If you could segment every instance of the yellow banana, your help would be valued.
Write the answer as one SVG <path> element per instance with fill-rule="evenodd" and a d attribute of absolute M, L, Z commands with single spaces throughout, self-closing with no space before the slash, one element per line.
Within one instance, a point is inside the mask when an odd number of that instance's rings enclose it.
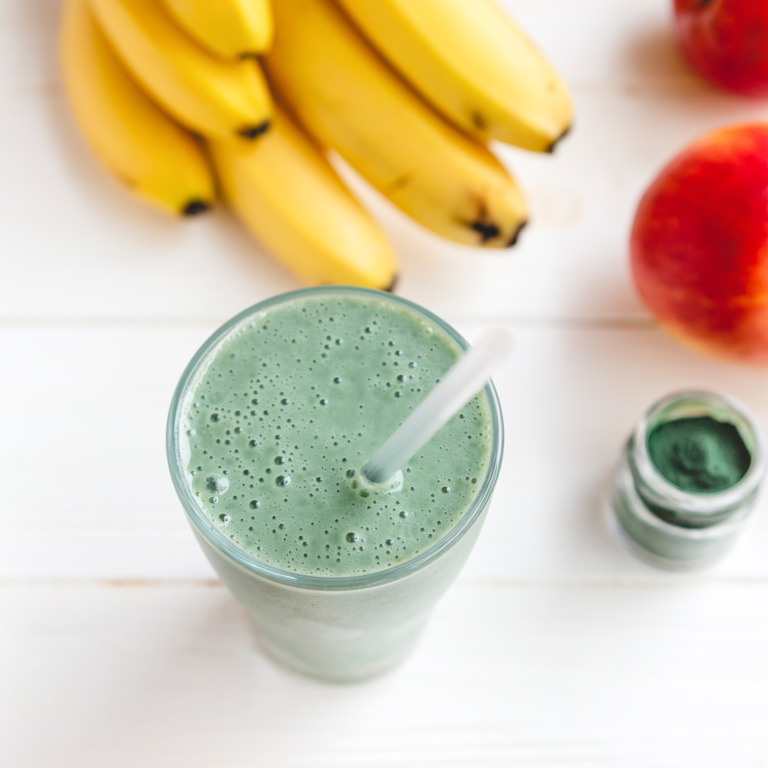
<path fill-rule="evenodd" d="M 202 49 L 177 26 L 158 0 L 90 0 L 92 10 L 123 61 L 150 94 L 187 127 L 203 134 L 223 138 L 243 137 L 251 140 L 268 130 L 271 115 L 271 104 L 266 84 L 255 62 L 225 62 Z"/>
<path fill-rule="evenodd" d="M 396 277 L 396 261 L 388 242 L 374 221 L 346 188 L 318 147 L 310 141 L 276 104 L 273 129 L 255 145 L 247 146 L 232 142 L 211 141 L 210 146 L 215 167 L 224 196 L 245 224 L 274 255 L 303 280 L 311 284 L 349 284 L 382 289 L 390 289 Z"/>
<path fill-rule="evenodd" d="M 273 35 L 273 24 L 270 0 L 163 0 L 165 7 L 182 27 L 187 32 L 199 43 L 216 55 L 228 59 L 252 57 L 266 51 L 270 47 Z"/>
<path fill-rule="evenodd" d="M 73 115 L 87 142 L 118 180 L 143 199 L 172 214 L 192 215 L 207 209 L 214 198 L 213 177 L 202 150 L 191 136 L 162 112 L 133 81 L 110 47 L 106 38 L 98 27 L 85 0 L 67 0 L 64 10 L 61 43 L 64 84 Z"/>
<path fill-rule="evenodd" d="M 444 237 L 464 244 L 503 247 L 513 244 L 527 217 L 526 205 L 518 186 L 491 153 L 439 117 L 387 67 L 330 0 L 277 0 L 273 3 L 277 33 L 266 63 L 270 79 L 308 131 L 325 146 L 334 148 L 369 182 L 405 212 L 425 226 Z"/>
<path fill-rule="evenodd" d="M 569 129 L 572 118 L 572 107 L 568 89 L 549 62 L 495 0 L 349 0 L 338 0 L 346 12 L 405 79 L 433 106 L 462 129 L 482 139 L 494 139 L 535 151 L 548 151 Z"/>

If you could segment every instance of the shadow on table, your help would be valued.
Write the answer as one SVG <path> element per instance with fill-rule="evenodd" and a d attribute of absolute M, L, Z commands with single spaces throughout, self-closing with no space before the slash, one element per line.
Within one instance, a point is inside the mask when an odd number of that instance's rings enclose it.
<path fill-rule="evenodd" d="M 623 65 L 631 78 L 646 82 L 650 79 L 658 79 L 667 82 L 675 80 L 700 82 L 703 86 L 703 83 L 685 59 L 677 43 L 671 4 L 666 23 L 660 24 L 656 23 L 636 29 L 633 37 L 629 38 L 623 49 L 624 53 Z"/>

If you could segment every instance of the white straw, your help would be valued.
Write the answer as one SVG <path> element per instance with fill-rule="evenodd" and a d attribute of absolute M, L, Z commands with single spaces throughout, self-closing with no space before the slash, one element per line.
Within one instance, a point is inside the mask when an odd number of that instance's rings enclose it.
<path fill-rule="evenodd" d="M 497 366 L 506 359 L 512 348 L 511 337 L 505 332 L 498 329 L 489 332 L 460 358 L 435 387 L 363 467 L 362 474 L 370 482 L 376 484 L 384 483 L 414 455 L 428 440 L 483 388 Z"/>

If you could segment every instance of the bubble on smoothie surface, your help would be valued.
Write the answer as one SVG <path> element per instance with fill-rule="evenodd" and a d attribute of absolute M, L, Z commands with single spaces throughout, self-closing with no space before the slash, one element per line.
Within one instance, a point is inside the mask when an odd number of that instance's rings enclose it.
<path fill-rule="evenodd" d="M 186 441 L 181 455 L 188 456 L 186 479 L 199 505 L 213 524 L 240 548 L 275 566 L 298 573 L 326 576 L 364 574 L 397 565 L 428 549 L 460 519 L 478 493 L 490 459 L 490 414 L 485 398 L 476 397 L 406 464 L 388 486 L 370 487 L 362 479 L 358 470 L 451 366 L 461 352 L 456 345 L 411 312 L 380 302 L 339 295 L 331 298 L 307 297 L 248 318 L 213 350 L 186 396 L 180 440 Z"/>
<path fill-rule="evenodd" d="M 213 476 L 206 477 L 206 489 L 217 494 L 225 493 L 229 489 L 230 483 L 228 478 L 223 476 L 219 477 Z"/>

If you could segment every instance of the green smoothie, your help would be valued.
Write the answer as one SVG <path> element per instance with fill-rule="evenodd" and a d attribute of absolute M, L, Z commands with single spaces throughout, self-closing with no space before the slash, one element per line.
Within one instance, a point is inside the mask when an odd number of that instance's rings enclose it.
<path fill-rule="evenodd" d="M 335 682 L 361 680 L 397 665 L 416 643 L 433 607 L 461 569 L 479 534 L 499 472 L 504 433 L 498 399 L 491 383 L 384 484 L 375 486 L 361 478 L 361 468 L 436 384 L 468 346 L 445 322 L 418 306 L 388 293 L 337 286 L 302 290 L 269 299 L 228 321 L 199 349 L 182 376 L 173 399 L 168 421 L 167 448 L 171 476 L 199 544 L 226 586 L 247 611 L 269 652 L 296 671 Z"/>
<path fill-rule="evenodd" d="M 408 308 L 353 296 L 308 296 L 274 307 L 242 323 L 219 344 L 190 389 L 180 431 L 188 484 L 210 521 L 244 551 L 273 566 L 299 574 L 347 576 L 384 570 L 422 553 L 450 530 L 470 507 L 488 467 L 491 450 L 491 422 L 487 398 L 478 395 L 404 466 L 386 487 L 368 486 L 359 475 L 363 464 L 434 386 L 461 353 L 458 345 Z"/>

